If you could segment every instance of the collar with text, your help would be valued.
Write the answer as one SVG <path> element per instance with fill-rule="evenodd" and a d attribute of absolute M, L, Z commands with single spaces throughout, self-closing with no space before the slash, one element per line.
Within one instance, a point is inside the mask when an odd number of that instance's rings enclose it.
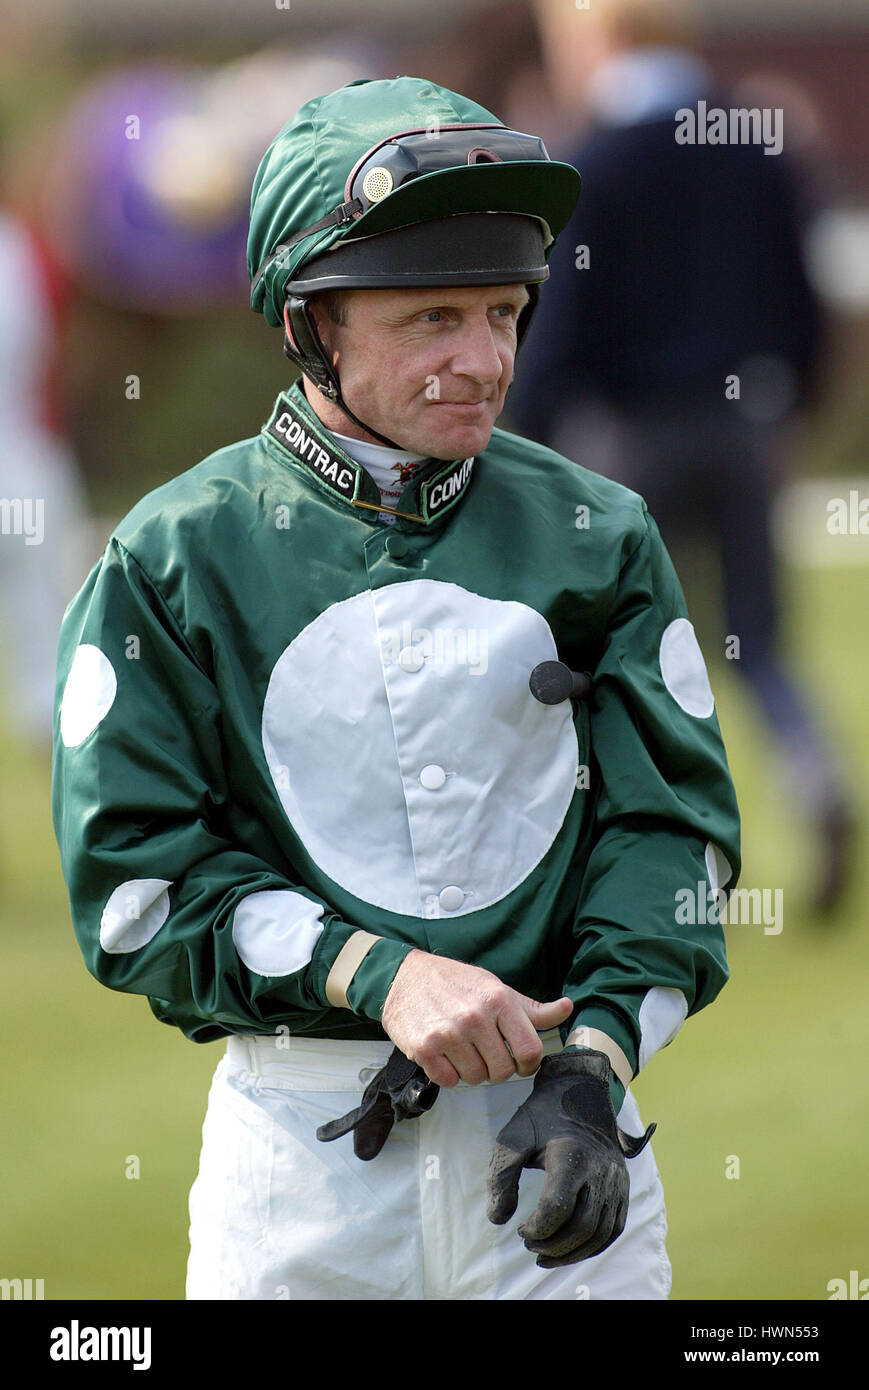
<path fill-rule="evenodd" d="M 335 496 L 351 506 L 373 513 L 387 512 L 403 519 L 426 524 L 438 519 L 456 505 L 470 485 L 475 461 L 469 458 L 448 462 L 431 458 L 421 463 L 401 494 L 398 507 L 389 507 L 382 502 L 380 492 L 371 475 L 345 451 L 312 411 L 297 380 L 288 391 L 280 395 L 262 433 L 277 444 L 286 455 Z"/>

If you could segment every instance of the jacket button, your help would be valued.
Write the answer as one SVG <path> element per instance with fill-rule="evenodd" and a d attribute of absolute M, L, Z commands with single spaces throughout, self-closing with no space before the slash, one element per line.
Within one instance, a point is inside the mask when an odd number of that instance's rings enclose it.
<path fill-rule="evenodd" d="M 401 668 L 408 672 L 415 672 L 421 669 L 425 661 L 424 653 L 421 648 L 407 647 L 401 650 L 398 657 L 398 663 Z"/>
<path fill-rule="evenodd" d="M 441 890 L 438 896 L 440 906 L 446 911 L 455 911 L 463 904 L 465 896 L 464 892 L 458 886 L 450 885 Z"/>
<path fill-rule="evenodd" d="M 390 557 L 397 560 L 403 559 L 408 555 L 410 548 L 407 542 L 402 536 L 393 534 L 386 539 L 386 550 Z"/>
<path fill-rule="evenodd" d="M 443 785 L 446 779 L 446 774 L 443 768 L 438 765 L 427 765 L 419 772 L 419 781 L 424 788 L 432 790 L 437 790 Z"/>

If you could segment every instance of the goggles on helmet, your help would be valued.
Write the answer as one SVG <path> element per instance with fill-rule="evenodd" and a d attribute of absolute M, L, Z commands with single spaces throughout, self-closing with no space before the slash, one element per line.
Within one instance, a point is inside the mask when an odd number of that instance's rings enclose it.
<path fill-rule="evenodd" d="M 252 282 L 254 288 L 267 267 L 300 240 L 331 225 L 343 225 L 357 219 L 399 187 L 422 175 L 482 163 L 524 162 L 529 161 L 550 162 L 542 139 L 495 124 L 476 124 L 459 123 L 400 132 L 381 140 L 361 157 L 349 175 L 344 190 L 345 201 L 322 219 L 295 233 L 275 249 L 259 268 Z"/>
<path fill-rule="evenodd" d="M 542 139 L 492 124 L 474 125 L 441 125 L 431 130 L 415 130 L 388 137 L 363 155 L 349 176 L 345 188 L 345 200 L 359 199 L 363 212 L 411 178 L 440 170 L 479 163 L 535 160 L 548 161 L 548 156 Z"/>

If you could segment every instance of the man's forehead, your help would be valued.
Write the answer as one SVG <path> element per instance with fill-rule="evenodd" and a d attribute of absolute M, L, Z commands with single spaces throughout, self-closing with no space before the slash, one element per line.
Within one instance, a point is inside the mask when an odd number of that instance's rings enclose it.
<path fill-rule="evenodd" d="M 472 306 L 489 302 L 493 303 L 513 301 L 522 306 L 531 298 L 524 283 L 499 285 L 445 286 L 403 288 L 355 289 L 347 292 L 355 297 L 363 298 L 374 307 L 388 307 L 392 309 L 411 308 L 419 304 L 434 302 L 440 305 Z"/>

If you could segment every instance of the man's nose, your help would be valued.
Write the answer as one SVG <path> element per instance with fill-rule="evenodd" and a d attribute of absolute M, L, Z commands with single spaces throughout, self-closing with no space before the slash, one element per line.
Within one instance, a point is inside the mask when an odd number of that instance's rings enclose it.
<path fill-rule="evenodd" d="M 468 315 L 463 322 L 454 343 L 449 365 L 454 375 L 471 377 L 482 385 L 493 385 L 499 382 L 505 369 L 505 365 L 499 352 L 488 316 Z"/>

